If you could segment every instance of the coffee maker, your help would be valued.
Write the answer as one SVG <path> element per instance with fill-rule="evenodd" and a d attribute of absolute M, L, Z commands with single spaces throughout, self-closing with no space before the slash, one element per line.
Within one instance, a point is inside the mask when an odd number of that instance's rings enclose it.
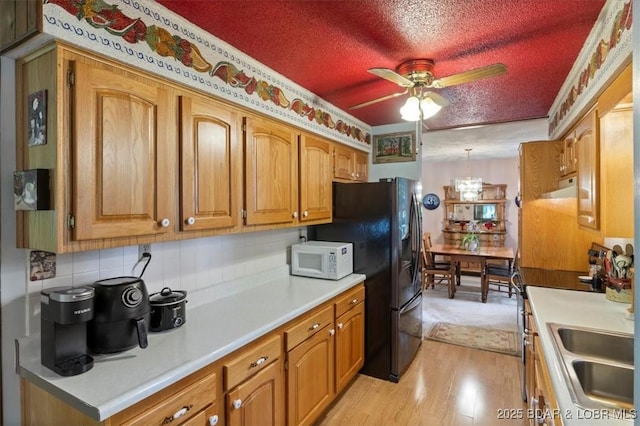
<path fill-rule="evenodd" d="M 41 364 L 62 376 L 73 376 L 90 370 L 93 366 L 93 358 L 88 354 L 87 343 L 87 324 L 94 316 L 94 288 L 89 286 L 73 287 L 65 286 L 52 288 L 41 291 Z"/>

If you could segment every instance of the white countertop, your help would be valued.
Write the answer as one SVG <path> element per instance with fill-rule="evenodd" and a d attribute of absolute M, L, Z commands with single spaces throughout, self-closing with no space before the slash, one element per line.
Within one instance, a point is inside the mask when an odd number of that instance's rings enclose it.
<path fill-rule="evenodd" d="M 160 333 L 149 333 L 147 349 L 136 348 L 116 354 L 94 356 L 94 367 L 85 373 L 70 377 L 62 377 L 40 364 L 40 335 L 19 339 L 19 374 L 92 418 L 101 421 L 159 391 L 241 347 L 363 281 L 366 276 L 359 274 L 352 274 L 338 281 L 323 280 L 290 276 L 286 269 L 281 269 L 274 273 L 261 275 L 264 282 L 230 296 L 190 309 L 187 303 L 186 323 L 180 328 Z"/>
<path fill-rule="evenodd" d="M 604 411 L 583 409 L 579 407 L 572 401 L 563 372 L 562 362 L 554 347 L 553 337 L 547 325 L 549 323 L 555 323 L 634 334 L 634 322 L 625 317 L 629 304 L 613 302 L 606 299 L 605 294 L 539 287 L 527 286 L 527 293 L 552 383 L 564 425 L 631 425 L 632 419 L 620 420 L 609 417 Z"/>

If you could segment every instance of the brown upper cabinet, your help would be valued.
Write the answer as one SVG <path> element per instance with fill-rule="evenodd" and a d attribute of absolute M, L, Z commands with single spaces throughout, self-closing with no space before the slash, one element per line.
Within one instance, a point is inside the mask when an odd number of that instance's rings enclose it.
<path fill-rule="evenodd" d="M 45 169 L 50 171 L 51 209 L 17 212 L 17 247 L 62 253 L 224 234 L 330 222 L 332 218 L 332 188 L 335 148 L 340 145 L 272 119 L 260 116 L 127 66 L 56 42 L 17 61 L 17 143 L 16 170 Z M 28 146 L 28 96 L 38 92 L 46 96 L 46 144 Z M 367 154 L 346 148 L 362 157 L 366 168 Z"/>
<path fill-rule="evenodd" d="M 577 169 L 576 146 L 576 136 L 575 131 L 571 131 L 564 139 L 561 154 L 560 177 L 569 177 L 575 174 Z"/>
<path fill-rule="evenodd" d="M 180 231 L 216 229 L 237 229 L 240 224 L 240 208 L 242 201 L 242 145 L 240 139 L 240 121 L 238 111 L 205 97 L 191 94 L 179 95 L 180 133 Z"/>
<path fill-rule="evenodd" d="M 591 109 L 575 127 L 577 164 L 578 218 L 579 225 L 596 230 L 599 229 L 599 189 L 598 185 L 599 177 L 599 129 L 597 113 L 597 109 Z"/>
<path fill-rule="evenodd" d="M 258 225 L 278 223 L 294 223 L 297 219 L 299 214 L 298 209 L 298 133 L 292 128 L 269 119 L 251 116 L 244 118 L 245 136 L 245 177 L 246 191 L 245 195 L 246 225 Z"/>
<path fill-rule="evenodd" d="M 4 0 L 0 2 L 0 19 L 2 20 L 0 26 L 0 53 L 9 49 L 24 41 L 42 31 L 42 0 Z"/>
<path fill-rule="evenodd" d="M 71 58 L 67 63 L 70 86 L 70 97 L 73 138 L 71 150 L 73 160 L 72 173 L 71 211 L 75 218 L 72 234 L 74 240 L 90 240 L 166 233 L 170 228 L 173 217 L 166 194 L 171 193 L 172 183 L 167 172 L 171 166 L 171 152 L 167 132 L 169 105 L 170 101 L 167 89 L 153 81 L 118 68 L 107 67 L 81 58 Z"/>
<path fill-rule="evenodd" d="M 328 141 L 303 133 L 300 137 L 299 150 L 299 191 L 299 197 L 300 213 L 299 218 L 301 222 L 330 219 L 332 218 L 332 148 L 333 144 Z"/>
<path fill-rule="evenodd" d="M 335 145 L 334 150 L 334 170 L 333 175 L 335 180 L 342 181 L 349 181 L 366 182 L 368 179 L 368 154 L 342 145 Z"/>

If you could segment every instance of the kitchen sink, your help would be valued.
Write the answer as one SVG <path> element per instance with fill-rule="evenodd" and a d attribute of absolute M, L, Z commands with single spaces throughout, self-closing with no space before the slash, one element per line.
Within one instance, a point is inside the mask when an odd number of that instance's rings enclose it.
<path fill-rule="evenodd" d="M 594 401 L 599 401 L 607 405 L 619 406 L 628 409 L 633 409 L 633 381 L 634 369 L 631 367 L 626 367 L 589 361 L 574 361 L 572 364 L 577 378 L 586 396 Z"/>
<path fill-rule="evenodd" d="M 619 333 L 583 327 L 549 323 L 548 326 L 551 332 L 556 352 L 561 361 L 563 373 L 573 402 L 580 407 L 590 409 L 633 409 L 633 381 L 634 371 L 633 364 L 634 354 L 633 348 L 634 338 L 632 334 Z"/>
<path fill-rule="evenodd" d="M 616 333 L 605 331 L 596 331 L 588 329 L 571 327 L 564 327 L 562 326 L 557 328 L 557 333 L 565 349 L 577 355 L 583 355 L 596 357 L 632 365 L 634 360 L 634 339 L 632 335 Z"/>

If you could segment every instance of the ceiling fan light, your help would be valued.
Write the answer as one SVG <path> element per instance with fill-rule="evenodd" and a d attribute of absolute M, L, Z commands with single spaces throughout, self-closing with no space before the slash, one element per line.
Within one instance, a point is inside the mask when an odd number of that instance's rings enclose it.
<path fill-rule="evenodd" d="M 420 120 L 420 102 L 418 98 L 414 96 L 410 96 L 400 110 L 401 116 L 402 119 L 408 121 L 416 121 Z"/>
<path fill-rule="evenodd" d="M 436 103 L 432 98 L 427 96 L 420 101 L 420 108 L 422 109 L 422 113 L 423 119 L 427 119 L 433 116 L 439 112 L 442 106 Z"/>

